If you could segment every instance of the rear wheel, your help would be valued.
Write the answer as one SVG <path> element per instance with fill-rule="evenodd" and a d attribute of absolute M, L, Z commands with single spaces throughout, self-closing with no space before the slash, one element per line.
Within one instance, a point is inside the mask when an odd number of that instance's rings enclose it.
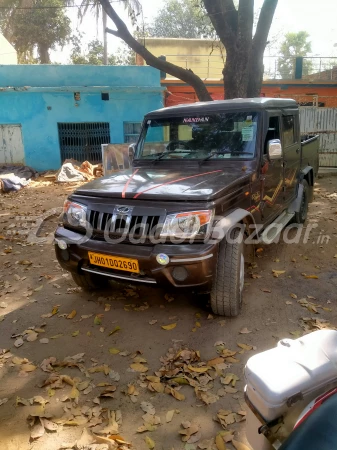
<path fill-rule="evenodd" d="M 72 273 L 72 277 L 74 281 L 77 285 L 81 287 L 85 290 L 95 290 L 104 288 L 108 286 L 108 281 L 110 280 L 106 277 L 94 274 L 88 273 L 80 274 L 76 273 Z"/>
<path fill-rule="evenodd" d="M 218 259 L 211 292 L 211 308 L 214 313 L 223 316 L 234 317 L 238 315 L 242 306 L 242 295 L 244 284 L 244 269 L 243 236 L 241 230 L 235 229 L 230 234 L 230 241 L 225 237 L 219 246 Z"/>
<path fill-rule="evenodd" d="M 302 181 L 303 188 L 303 192 L 299 211 L 295 213 L 294 217 L 293 222 L 299 224 L 303 224 L 305 221 L 307 217 L 308 210 L 309 196 L 310 195 L 308 182 L 305 180 Z"/>

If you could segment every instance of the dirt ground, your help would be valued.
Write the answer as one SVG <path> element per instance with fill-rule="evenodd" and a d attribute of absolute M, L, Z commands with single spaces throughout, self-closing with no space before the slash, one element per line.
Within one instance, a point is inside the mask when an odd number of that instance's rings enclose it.
<path fill-rule="evenodd" d="M 121 410 L 123 422 L 113 434 L 119 434 L 137 450 L 152 448 L 156 450 L 181 450 L 212 449 L 212 441 L 223 428 L 216 420 L 219 409 L 233 412 L 226 430 L 233 430 L 235 440 L 246 444 L 243 393 L 244 386 L 243 369 L 248 358 L 257 352 L 273 347 L 280 338 L 296 338 L 326 320 L 334 327 L 337 323 L 337 178 L 319 178 L 315 190 L 315 199 L 310 208 L 307 224 L 319 224 L 310 234 L 308 244 L 282 244 L 258 247 L 254 263 L 246 267 L 243 311 L 237 319 L 226 319 L 212 315 L 204 297 L 140 286 L 133 289 L 113 283 L 109 290 L 89 294 L 76 289 L 71 277 L 61 269 L 55 258 L 53 246 L 50 242 L 29 244 L 25 232 L 37 227 L 36 218 L 52 208 L 60 207 L 73 186 L 62 186 L 43 181 L 35 182 L 20 192 L 0 196 L 0 348 L 8 350 L 0 358 L 0 450 L 48 449 L 57 450 L 66 442 L 73 443 L 81 436 L 83 427 L 102 427 L 98 420 L 90 422 L 84 412 L 95 406 L 99 418 L 105 415 L 104 409 Z M 145 376 L 153 376 L 164 364 L 163 358 L 172 347 L 200 351 L 200 361 L 206 362 L 220 356 L 228 356 L 227 349 L 238 353 L 223 360 L 218 368 L 208 370 L 209 377 L 185 367 L 188 376 L 207 388 L 197 394 L 192 386 L 175 384 L 173 394 L 165 387 L 155 379 L 145 380 Z M 21 404 L 20 399 L 29 399 L 39 395 L 49 401 L 44 409 L 58 424 L 57 431 L 49 431 L 31 443 L 28 415 L 41 414 L 43 406 Z M 52 357 L 59 361 L 84 352 L 80 366 L 65 367 L 55 364 L 48 373 L 40 367 L 43 360 Z M 188 421 L 200 428 L 197 442 L 183 443 L 180 434 L 181 423 Z M 144 423 L 141 402 L 150 402 L 162 423 L 155 425 L 146 417 L 145 433 L 136 432 Z M 76 387 L 68 384 L 40 387 L 50 375 L 70 375 Z M 42 224 L 37 236 L 45 237 L 55 229 L 57 218 L 55 214 Z M 117 387 L 113 397 L 97 398 L 108 386 L 98 387 L 98 383 L 108 383 Z M 235 374 L 240 379 L 229 384 L 224 384 L 227 373 Z M 172 420 L 167 423 L 167 411 L 175 411 Z M 170 331 L 161 327 L 170 324 L 177 324 Z M 320 319 L 304 323 L 302 317 Z M 18 341 L 23 334 L 23 345 L 17 348 Z M 145 375 L 135 371 L 139 366 Z M 95 367 L 106 372 L 93 372 Z M 228 442 L 227 449 L 235 448 Z M 246 344 L 243 350 L 238 344 Z"/>

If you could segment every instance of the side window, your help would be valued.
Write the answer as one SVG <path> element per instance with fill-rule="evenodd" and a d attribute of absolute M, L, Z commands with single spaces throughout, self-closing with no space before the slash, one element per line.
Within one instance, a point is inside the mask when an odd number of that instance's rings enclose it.
<path fill-rule="evenodd" d="M 264 149 L 264 153 L 267 154 L 268 141 L 275 139 L 280 139 L 280 137 L 279 116 L 275 117 L 270 117 L 269 122 L 269 123 Z"/>
<path fill-rule="evenodd" d="M 294 116 L 283 116 L 282 119 L 282 139 L 284 147 L 286 147 L 290 146 L 295 143 L 294 122 L 295 124 Z"/>

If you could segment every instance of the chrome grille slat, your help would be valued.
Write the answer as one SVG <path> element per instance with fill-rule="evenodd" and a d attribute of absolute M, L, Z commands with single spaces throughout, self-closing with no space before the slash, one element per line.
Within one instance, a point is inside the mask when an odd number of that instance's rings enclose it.
<path fill-rule="evenodd" d="M 154 235 L 154 230 L 152 229 L 159 224 L 163 218 L 160 216 L 149 215 L 118 214 L 114 212 L 113 214 L 93 210 L 89 210 L 87 214 L 87 218 L 95 233 L 102 234 L 107 233 L 113 237 L 124 236 L 128 237 L 131 233 L 137 239 Z"/>

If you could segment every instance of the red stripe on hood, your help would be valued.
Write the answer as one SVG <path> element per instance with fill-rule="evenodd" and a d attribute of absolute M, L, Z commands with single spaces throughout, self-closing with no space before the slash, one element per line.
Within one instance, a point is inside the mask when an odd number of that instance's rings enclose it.
<path fill-rule="evenodd" d="M 154 189 L 167 185 L 182 181 L 193 178 L 199 177 L 201 176 L 219 172 L 222 172 L 222 170 L 217 170 L 213 171 L 204 173 L 181 178 L 154 186 L 147 189 L 136 194 L 133 198 L 135 199 L 139 197 L 142 194 Z"/>
<path fill-rule="evenodd" d="M 126 194 L 126 191 L 129 185 L 133 178 L 139 170 L 138 168 L 131 176 L 126 183 L 123 189 L 122 194 L 122 198 L 125 198 Z"/>

